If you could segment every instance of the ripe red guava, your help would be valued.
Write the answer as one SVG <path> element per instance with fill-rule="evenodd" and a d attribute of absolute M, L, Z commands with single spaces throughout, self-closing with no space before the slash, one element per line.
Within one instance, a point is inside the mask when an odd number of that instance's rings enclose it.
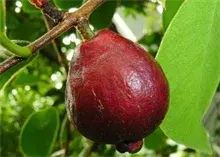
<path fill-rule="evenodd" d="M 154 131 L 161 123 L 168 109 L 169 97 L 169 89 L 168 82 L 160 66 L 152 56 L 142 48 L 136 44 L 107 29 L 100 31 L 91 39 L 80 44 L 75 52 L 75 58 L 71 61 L 66 90 L 66 98 L 68 115 L 70 120 L 81 134 L 89 139 L 99 143 L 115 144 L 117 149 L 121 152 L 129 151 L 134 152 L 142 147 L 142 139 Z"/>

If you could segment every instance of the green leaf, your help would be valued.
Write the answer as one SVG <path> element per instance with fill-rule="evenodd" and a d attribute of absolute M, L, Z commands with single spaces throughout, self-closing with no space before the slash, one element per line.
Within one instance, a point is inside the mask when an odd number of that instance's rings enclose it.
<path fill-rule="evenodd" d="M 155 150 L 155 151 L 160 149 L 161 148 L 165 145 L 166 145 L 166 140 L 167 138 L 163 132 L 159 127 L 157 130 L 156 130 L 150 135 L 145 138 L 144 143 L 145 147 L 147 147 L 149 149 Z"/>
<path fill-rule="evenodd" d="M 21 0 L 22 4 L 22 8 L 24 12 L 32 14 L 37 14 L 41 15 L 41 13 L 40 9 L 38 9 L 27 0 Z"/>
<path fill-rule="evenodd" d="M 13 85 L 32 85 L 36 84 L 40 81 L 41 81 L 39 78 L 39 76 L 34 76 L 33 74 L 27 73 L 20 73 L 15 79 L 13 82 Z"/>
<path fill-rule="evenodd" d="M 37 53 L 35 53 L 27 59 L 20 62 L 6 71 L 4 73 L 0 74 L 0 91 L 4 89 L 4 88 L 16 75 L 21 70 L 25 67 L 37 57 Z"/>
<path fill-rule="evenodd" d="M 33 41 L 38 38 L 45 32 L 45 26 L 43 22 L 41 21 L 35 20 L 37 21 L 24 20 L 26 21 L 21 21 L 23 22 L 16 26 L 16 29 L 11 29 L 13 30 L 8 33 L 8 37 L 12 39 L 18 39 L 22 40 Z M 32 25 L 31 26 L 30 28 L 30 21 Z"/>
<path fill-rule="evenodd" d="M 165 8 L 163 14 L 163 26 L 164 30 L 166 30 L 173 18 L 181 5 L 184 1 L 185 0 L 166 0 L 165 3 Z"/>
<path fill-rule="evenodd" d="M 135 18 L 137 15 L 138 14 L 146 15 L 146 6 L 148 1 L 144 0 L 133 0 L 128 2 L 128 0 L 119 0 L 120 7 L 123 6 L 123 12 L 125 16 L 131 16 Z"/>
<path fill-rule="evenodd" d="M 115 12 L 117 5 L 117 1 L 115 0 L 111 1 L 108 1 L 106 2 L 94 11 L 91 15 L 90 19 L 89 19 L 91 23 L 96 29 L 100 29 L 108 27 L 111 23 L 113 21 L 111 21 Z"/>
<path fill-rule="evenodd" d="M 59 127 L 59 117 L 57 112 L 56 109 L 55 109 L 51 107 L 51 108 L 46 109 L 32 114 L 28 119 L 24 125 L 20 136 L 20 144 L 22 152 L 27 156 L 49 156 L 51 152 L 56 139 Z"/>
<path fill-rule="evenodd" d="M 220 32 L 220 11 L 218 7 L 220 6 L 220 0 L 202 0 L 198 1 L 190 0 L 186 0 L 183 4 L 167 30 L 161 44 L 157 58 L 163 69 L 168 79 L 170 86 L 170 105 L 168 113 L 162 125 L 162 128 L 166 135 L 167 135 L 175 141 L 202 152 L 211 153 L 210 146 L 207 137 L 207 135 L 202 124 L 202 118 L 206 110 L 210 103 L 220 80 L 220 46 L 219 42 Z"/>
<path fill-rule="evenodd" d="M 66 11 L 67 11 L 71 8 L 77 8 L 81 6 L 83 1 L 84 0 L 53 0 L 54 3 L 56 7 L 58 7 L 63 10 Z"/>

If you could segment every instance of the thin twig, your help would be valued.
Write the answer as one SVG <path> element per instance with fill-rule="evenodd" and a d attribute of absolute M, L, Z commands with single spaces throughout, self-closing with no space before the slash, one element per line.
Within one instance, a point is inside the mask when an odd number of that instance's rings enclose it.
<path fill-rule="evenodd" d="M 32 53 L 34 53 L 36 52 L 50 42 L 61 35 L 63 33 L 67 31 L 74 26 L 77 26 L 80 22 L 80 21 L 84 19 L 88 19 L 91 13 L 100 5 L 106 1 L 107 0 L 88 0 L 87 2 L 76 11 L 72 13 L 65 13 L 65 14 L 62 21 L 57 25 L 41 37 L 30 44 L 27 47 L 31 49 Z M 11 66 L 4 66 L 5 62 L 1 63 L 0 66 L 0 74 L 7 70 L 11 67 L 15 65 L 21 61 L 18 61 L 17 59 L 18 58 L 10 58 L 8 62 L 12 63 L 9 65 Z M 14 59 L 15 59 L 17 60 L 15 62 Z"/>
<path fill-rule="evenodd" d="M 70 130 L 71 128 L 70 127 L 70 123 L 68 119 L 67 119 L 66 123 L 67 133 L 67 139 L 64 146 L 64 155 L 63 153 L 62 157 L 67 157 L 68 156 L 69 148 L 69 143 L 71 139 L 69 138 L 71 138 L 71 134 Z"/>

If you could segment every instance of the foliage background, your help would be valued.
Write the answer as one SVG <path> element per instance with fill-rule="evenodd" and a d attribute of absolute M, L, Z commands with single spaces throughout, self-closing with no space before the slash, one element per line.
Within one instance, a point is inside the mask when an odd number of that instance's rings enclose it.
<path fill-rule="evenodd" d="M 188 156 L 210 156 L 195 151 L 182 145 L 176 143 L 167 137 L 159 128 L 151 135 L 145 139 L 144 146 L 141 151 L 136 154 L 121 154 L 117 152 L 113 146 L 100 144 L 101 145 L 94 144 L 83 137 L 71 126 L 69 136 L 67 132 L 65 102 L 65 83 L 67 74 L 59 61 L 55 52 L 54 46 L 50 44 L 41 50 L 37 58 L 15 76 L 0 94 L 0 103 L 1 107 L 0 112 L 1 117 L 0 126 L 0 143 L 1 141 L 0 152 L 1 156 L 23 156 L 19 144 L 19 140 L 22 127 L 32 112 L 53 107 L 57 111 L 59 124 L 53 121 L 57 118 L 51 119 L 58 127 L 53 146 L 50 152 L 50 156 L 61 156 L 65 147 L 67 139 L 69 139 L 69 147 L 68 156 L 87 156 L 91 153 L 91 157 L 106 156 Z M 159 47 L 161 40 L 168 25 L 161 11 L 163 5 L 161 1 L 151 0 L 132 0 L 128 1 L 124 0 L 110 1 L 103 5 L 103 8 L 93 13 L 91 19 L 91 23 L 96 30 L 107 27 L 117 32 L 117 22 L 111 20 L 116 10 L 127 22 L 128 28 L 132 28 L 133 33 L 138 43 L 144 47 L 155 57 Z M 48 30 L 45 26 L 45 19 L 40 11 L 31 6 L 27 0 L 16 1 L 14 0 L 7 0 L 7 34 L 10 39 L 27 41 L 31 42 L 43 35 Z M 214 148 L 214 156 L 218 156 L 220 148 L 220 121 L 220 99 L 219 92 L 217 92 L 209 111 L 204 118 L 204 123 L 210 135 L 210 140 Z M 73 55 L 75 46 L 80 43 L 81 39 L 75 29 L 71 29 L 60 37 L 55 41 L 59 51 L 67 60 L 67 63 Z M 82 4 L 81 0 L 69 2 L 70 1 L 53 0 L 54 5 L 64 10 L 74 7 L 78 7 Z M 42 139 L 38 141 L 32 141 L 31 137 L 33 136 L 30 131 L 26 134 L 29 140 L 29 145 L 34 147 L 42 144 L 42 140 L 49 138 L 45 131 L 35 133 L 36 137 Z M 139 22 L 145 26 L 141 31 L 137 29 Z M 7 56 L 1 55 L 0 62 L 7 58 Z M 132 39 L 127 33 L 121 34 Z M 48 127 L 48 132 L 56 129 Z M 42 122 L 46 119 L 43 118 L 36 120 Z M 178 9 L 178 4 L 171 7 Z M 37 125 L 31 126 L 34 131 Z M 1 47 L 0 51 L 4 51 Z"/>

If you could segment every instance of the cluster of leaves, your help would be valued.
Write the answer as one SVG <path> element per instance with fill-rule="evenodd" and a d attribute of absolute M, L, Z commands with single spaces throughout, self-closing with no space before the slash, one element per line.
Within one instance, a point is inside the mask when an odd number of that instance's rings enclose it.
<path fill-rule="evenodd" d="M 112 145 L 94 144 L 83 137 L 71 126 L 69 126 L 66 116 L 65 105 L 64 103 L 66 74 L 64 69 L 60 65 L 55 54 L 52 46 L 50 45 L 42 49 L 40 55 L 34 56 L 28 60 L 0 75 L 0 102 L 1 108 L 0 112 L 1 118 L 0 133 L 1 143 L 0 154 L 3 156 L 21 156 L 22 153 L 28 156 L 59 156 L 64 153 L 67 143 L 69 146 L 68 155 L 77 156 L 87 156 L 93 149 L 92 157 L 103 156 L 168 156 L 173 153 L 177 153 L 182 156 L 195 156 L 200 153 L 172 142 L 166 135 L 178 142 L 195 149 L 201 152 L 210 153 L 210 147 L 208 143 L 207 137 L 201 122 L 205 110 L 210 102 L 220 78 L 220 57 L 218 51 L 220 49 L 217 38 L 220 34 L 218 20 L 220 12 L 216 9 L 220 2 L 217 0 L 213 0 L 205 6 L 205 0 L 198 1 L 166 0 L 165 10 L 163 13 L 163 27 L 155 31 L 154 26 L 162 22 L 158 16 L 157 6 L 161 4 L 145 0 L 132 0 L 128 2 L 124 0 L 117 1 L 109 1 L 104 4 L 91 15 L 90 21 L 96 30 L 110 26 L 112 23 L 112 17 L 117 8 L 123 6 L 125 9 L 126 16 L 137 16 L 141 14 L 146 16 L 147 25 L 152 28 L 146 28 L 147 32 L 138 42 L 148 48 L 151 54 L 155 56 L 161 42 L 161 44 L 157 58 L 164 70 L 170 83 L 171 97 L 169 112 L 162 126 L 162 130 L 158 129 L 151 135 L 146 138 L 142 150 L 135 155 L 119 154 Z M 23 6 L 15 5 L 16 1 L 7 0 L 7 34 L 10 39 L 16 39 L 29 41 L 33 41 L 46 32 L 43 16 L 40 11 L 35 8 L 26 0 L 21 0 Z M 76 30 L 70 30 L 63 35 L 56 41 L 58 48 L 64 56 L 68 56 L 73 50 L 76 44 L 70 40 L 70 44 L 61 41 L 70 36 Z M 50 0 L 54 5 L 63 10 L 67 10 L 78 7 L 85 1 L 81 0 L 75 1 Z M 21 8 L 20 13 L 15 12 L 15 8 Z M 20 70 L 20 74 L 16 72 Z"/>

